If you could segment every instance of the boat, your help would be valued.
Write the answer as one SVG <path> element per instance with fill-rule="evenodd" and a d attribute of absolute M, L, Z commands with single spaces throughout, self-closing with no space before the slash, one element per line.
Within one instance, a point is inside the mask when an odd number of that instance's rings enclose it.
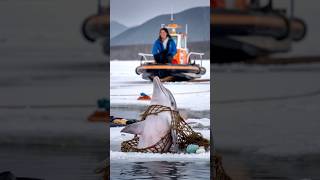
<path fill-rule="evenodd" d="M 164 27 L 168 29 L 170 34 L 172 38 L 176 43 L 177 53 L 173 58 L 172 63 L 168 64 L 162 64 L 156 63 L 154 59 L 152 54 L 140 53 L 137 54 L 141 57 L 140 61 L 140 65 L 136 69 L 136 75 L 142 75 L 142 78 L 146 80 L 152 80 L 154 76 L 158 76 L 162 81 L 188 81 L 193 80 L 200 77 L 206 73 L 206 69 L 202 65 L 202 58 L 204 55 L 204 53 L 194 52 L 189 52 L 187 45 L 187 36 L 188 38 L 187 29 L 187 24 L 185 27 L 185 32 L 179 32 L 176 30 L 181 28 L 181 26 L 173 22 L 173 15 L 171 15 L 171 23 L 166 25 L 162 23 L 161 27 Z M 191 59 L 196 57 L 198 59 Z"/>
<path fill-rule="evenodd" d="M 221 63 L 254 59 L 258 57 L 267 56 L 277 53 L 286 52 L 290 51 L 293 43 L 303 40 L 307 33 L 307 26 L 303 20 L 294 16 L 294 4 L 290 3 L 290 8 L 275 8 L 273 0 L 267 0 L 263 1 L 257 0 L 213 0 L 211 6 L 213 9 L 211 13 L 211 49 L 213 57 L 213 61 L 216 63 Z"/>

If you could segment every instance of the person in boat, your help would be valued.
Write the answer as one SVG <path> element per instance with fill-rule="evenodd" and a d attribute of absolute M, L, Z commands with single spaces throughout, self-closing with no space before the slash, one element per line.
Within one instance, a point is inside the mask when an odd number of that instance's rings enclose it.
<path fill-rule="evenodd" d="M 153 46 L 152 53 L 156 62 L 159 63 L 163 64 L 168 63 L 172 63 L 173 58 L 177 52 L 176 45 L 176 44 L 170 35 L 167 28 L 161 28 L 159 32 L 159 37 L 155 42 Z"/>

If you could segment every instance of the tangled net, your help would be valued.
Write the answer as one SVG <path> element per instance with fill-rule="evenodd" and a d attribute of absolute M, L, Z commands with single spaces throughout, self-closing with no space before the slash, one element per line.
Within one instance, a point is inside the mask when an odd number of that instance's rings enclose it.
<path fill-rule="evenodd" d="M 231 180 L 233 179 L 229 176 L 228 175 L 225 171 L 222 164 L 222 157 L 220 155 L 214 154 L 213 158 L 213 162 L 210 163 L 213 164 L 213 169 L 214 167 L 213 172 L 214 170 L 213 174 L 214 180 Z"/>
<path fill-rule="evenodd" d="M 207 139 L 203 138 L 201 134 L 193 131 L 192 129 L 184 120 L 180 115 L 178 111 L 171 110 L 171 108 L 165 106 L 159 105 L 150 105 L 147 109 L 142 115 L 141 121 L 145 120 L 147 116 L 152 115 L 156 115 L 162 112 L 166 111 L 171 112 L 172 121 L 171 124 L 171 129 L 176 137 L 179 148 L 181 150 L 185 149 L 189 144 L 196 144 L 200 146 L 204 146 L 207 151 L 209 149 L 210 143 Z M 160 139 L 157 143 L 151 146 L 144 148 L 137 148 L 138 142 L 139 142 L 139 138 L 136 134 L 133 139 L 126 141 L 122 142 L 121 147 L 121 152 L 131 152 L 154 153 L 165 153 L 170 151 L 166 151 L 167 147 L 170 145 L 172 136 L 170 130 L 165 136 Z M 226 173 L 222 165 L 222 159 L 220 155 L 214 154 L 213 159 L 213 163 L 214 171 L 213 176 L 215 180 L 232 180 Z"/>
<path fill-rule="evenodd" d="M 181 150 L 185 149 L 189 144 L 196 144 L 200 146 L 204 146 L 208 150 L 210 144 L 207 139 L 203 138 L 201 134 L 193 131 L 191 127 L 187 124 L 181 116 L 178 111 L 173 110 L 169 107 L 164 106 L 160 105 L 150 105 L 147 109 L 142 115 L 141 121 L 145 120 L 147 116 L 152 115 L 156 115 L 162 112 L 167 111 L 171 113 L 171 119 L 172 117 L 171 126 L 171 130 L 164 136 L 155 144 L 151 146 L 144 148 L 137 148 L 138 143 L 140 138 L 136 135 L 133 139 L 126 141 L 122 142 L 121 147 L 121 152 L 143 152 L 160 153 L 164 153 L 169 152 L 170 148 L 166 148 L 172 145 L 171 144 L 172 134 L 176 137 L 176 142 Z"/>

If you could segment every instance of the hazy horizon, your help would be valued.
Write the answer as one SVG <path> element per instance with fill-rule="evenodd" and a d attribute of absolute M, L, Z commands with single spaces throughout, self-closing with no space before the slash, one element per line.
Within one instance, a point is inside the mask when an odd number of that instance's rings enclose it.
<path fill-rule="evenodd" d="M 190 0 L 182 0 L 184 1 L 178 0 L 174 1 L 170 0 L 155 1 L 145 0 L 134 0 L 136 1 L 128 0 L 110 0 L 110 20 L 115 21 L 124 25 L 128 27 L 131 27 L 139 25 L 145 22 L 150 19 L 163 14 L 177 13 L 190 8 L 202 6 L 210 6 L 210 0 L 196 0 L 198 1 Z M 145 8 L 149 6 L 151 8 Z"/>

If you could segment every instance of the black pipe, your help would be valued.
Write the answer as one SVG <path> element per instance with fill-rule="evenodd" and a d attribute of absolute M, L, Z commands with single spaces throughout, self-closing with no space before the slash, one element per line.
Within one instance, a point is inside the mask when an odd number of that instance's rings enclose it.
<path fill-rule="evenodd" d="M 89 42 L 94 42 L 98 39 L 106 38 L 109 34 L 109 30 L 108 25 L 109 27 L 108 16 L 106 15 L 92 15 L 88 17 L 84 20 L 84 21 L 81 28 L 81 31 L 86 40 L 91 41 Z"/>

